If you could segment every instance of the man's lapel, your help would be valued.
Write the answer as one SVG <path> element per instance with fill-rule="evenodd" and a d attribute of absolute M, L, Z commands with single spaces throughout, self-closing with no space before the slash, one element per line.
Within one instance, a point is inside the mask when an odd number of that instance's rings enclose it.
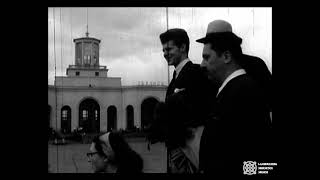
<path fill-rule="evenodd" d="M 176 81 L 178 81 L 182 78 L 184 74 L 192 63 L 191 61 L 188 61 L 183 67 L 179 73 L 179 74 L 176 79 Z"/>
<path fill-rule="evenodd" d="M 182 77 L 183 77 L 185 72 L 187 72 L 187 70 L 192 63 L 191 61 L 190 61 L 186 63 L 183 67 L 179 73 L 179 75 L 175 78 L 177 79 L 172 79 L 168 87 L 168 88 L 167 92 L 166 97 L 172 94 L 173 94 L 174 90 L 180 82 Z"/>

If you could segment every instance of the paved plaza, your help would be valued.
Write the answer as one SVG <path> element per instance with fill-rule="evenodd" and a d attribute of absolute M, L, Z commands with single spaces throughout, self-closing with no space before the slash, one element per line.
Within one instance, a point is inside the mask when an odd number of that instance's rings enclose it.
<path fill-rule="evenodd" d="M 48 144 L 48 157 L 49 171 L 52 173 L 60 172 L 58 173 L 92 173 L 91 166 L 88 162 L 86 154 L 89 150 L 90 144 L 69 143 L 65 145 L 56 145 Z M 166 149 L 163 143 L 157 143 L 152 145 L 149 152 L 147 148 L 147 143 L 144 138 L 135 139 L 128 139 L 129 145 L 138 153 L 142 156 L 144 163 L 144 167 L 143 172 L 148 173 L 166 173 Z M 57 161 L 60 163 L 57 169 Z M 58 155 L 58 160 L 56 159 Z"/>

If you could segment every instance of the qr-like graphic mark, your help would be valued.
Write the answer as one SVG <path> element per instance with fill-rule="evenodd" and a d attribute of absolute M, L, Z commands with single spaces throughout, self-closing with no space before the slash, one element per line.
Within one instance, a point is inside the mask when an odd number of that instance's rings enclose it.
<path fill-rule="evenodd" d="M 249 175 L 257 174 L 256 173 L 257 169 L 257 165 L 255 161 L 244 161 L 243 164 L 243 173 Z"/>

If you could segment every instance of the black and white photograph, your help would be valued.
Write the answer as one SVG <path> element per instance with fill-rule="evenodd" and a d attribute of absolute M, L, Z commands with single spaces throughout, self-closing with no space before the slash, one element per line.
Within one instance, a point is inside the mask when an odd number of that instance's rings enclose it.
<path fill-rule="evenodd" d="M 276 155 L 276 138 L 272 113 L 271 91 L 272 65 L 272 7 L 48 7 L 48 168 L 48 173 L 117 173 L 122 174 L 139 173 L 196 174 L 207 174 L 214 176 L 279 176 L 280 161 Z"/>

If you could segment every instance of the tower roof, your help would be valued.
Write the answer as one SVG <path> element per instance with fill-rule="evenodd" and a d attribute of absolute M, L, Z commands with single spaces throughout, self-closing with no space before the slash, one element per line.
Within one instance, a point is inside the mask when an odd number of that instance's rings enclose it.
<path fill-rule="evenodd" d="M 73 40 L 73 42 L 85 40 L 88 40 L 91 41 L 89 40 L 98 41 L 100 44 L 101 40 L 91 37 L 80 37 L 82 38 L 77 38 Z"/>

